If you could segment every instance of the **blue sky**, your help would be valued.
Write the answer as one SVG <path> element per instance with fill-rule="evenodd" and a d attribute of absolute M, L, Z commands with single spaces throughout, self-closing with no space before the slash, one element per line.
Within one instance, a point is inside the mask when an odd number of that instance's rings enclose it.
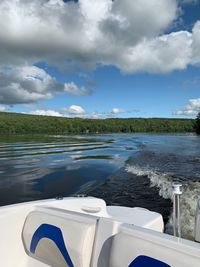
<path fill-rule="evenodd" d="M 40 0 L 35 4 L 17 0 L 7 1 L 3 0 L 0 4 L 0 11 L 3 15 L 2 20 L 6 21 L 5 28 L 0 30 L 0 55 L 2 59 L 0 66 L 0 110 L 32 114 L 90 118 L 127 117 L 152 117 L 193 118 L 200 110 L 200 19 L 200 1 L 149 0 L 149 6 L 141 6 L 143 0 L 137 1 L 102 0 L 101 4 L 96 0 L 65 1 L 57 0 L 46 1 Z M 13 21 L 9 16 L 9 10 L 11 14 L 15 13 Z M 39 6 L 42 12 L 38 12 Z M 7 7 L 8 13 L 4 12 Z"/>

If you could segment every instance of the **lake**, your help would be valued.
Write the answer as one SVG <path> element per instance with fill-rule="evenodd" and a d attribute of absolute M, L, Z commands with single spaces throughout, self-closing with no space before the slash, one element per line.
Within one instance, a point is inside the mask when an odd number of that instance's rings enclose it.
<path fill-rule="evenodd" d="M 166 224 L 166 231 L 171 232 L 172 184 L 174 180 L 183 183 L 183 193 L 181 197 L 182 227 L 183 236 L 189 238 L 193 237 L 195 211 L 197 200 L 200 196 L 200 137 L 194 135 L 138 134 L 111 134 L 113 135 L 57 136 L 28 136 L 0 137 L 0 206 L 4 205 L 40 199 L 81 194 L 94 196 L 103 198 L 110 205 L 141 206 L 162 213 Z"/>

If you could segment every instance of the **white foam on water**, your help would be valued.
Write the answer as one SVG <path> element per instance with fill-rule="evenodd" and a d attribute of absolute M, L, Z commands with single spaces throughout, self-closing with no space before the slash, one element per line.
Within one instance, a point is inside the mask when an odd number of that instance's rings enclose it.
<path fill-rule="evenodd" d="M 200 197 L 200 182 L 189 181 L 184 183 L 182 190 L 184 192 L 181 196 L 181 227 L 182 237 L 189 239 L 194 239 L 194 233 L 195 217 L 197 201 Z M 154 170 L 149 167 L 141 167 L 137 165 L 126 165 L 126 171 L 133 174 L 137 176 L 147 176 L 150 180 L 152 187 L 156 186 L 159 190 L 159 195 L 166 199 L 168 198 L 172 200 L 173 198 L 173 192 L 172 185 L 174 181 L 170 173 L 160 173 L 156 170 Z M 167 226 L 166 232 L 171 233 L 172 225 L 172 213 Z"/>

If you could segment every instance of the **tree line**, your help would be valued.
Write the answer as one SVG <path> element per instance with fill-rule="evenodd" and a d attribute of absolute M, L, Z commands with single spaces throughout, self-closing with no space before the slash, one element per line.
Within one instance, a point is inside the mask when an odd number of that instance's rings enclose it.
<path fill-rule="evenodd" d="M 198 135 L 200 135 L 200 111 L 197 115 L 195 122 L 195 130 Z"/>
<path fill-rule="evenodd" d="M 21 114 L 16 113 L 0 112 L 0 134 L 10 134 L 8 135 L 17 134 L 90 134 L 113 133 L 134 133 L 141 132 L 164 133 L 178 133 L 195 132 L 197 128 L 196 125 L 196 120 L 190 119 L 178 119 L 156 118 L 120 118 L 98 119 L 67 118 L 57 117 L 44 116 Z"/>

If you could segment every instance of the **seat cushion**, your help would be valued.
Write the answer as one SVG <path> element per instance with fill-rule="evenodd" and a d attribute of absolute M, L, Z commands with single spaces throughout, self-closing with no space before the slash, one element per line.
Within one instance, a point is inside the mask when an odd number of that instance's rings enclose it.
<path fill-rule="evenodd" d="M 56 209 L 47 209 L 43 208 L 32 212 L 27 216 L 22 233 L 22 237 L 25 249 L 28 254 L 36 259 L 45 263 L 50 266 L 59 267 L 67 267 L 65 266 L 74 267 L 89 267 L 91 258 L 94 240 L 97 218 L 86 215 L 73 212 L 69 212 Z"/>

